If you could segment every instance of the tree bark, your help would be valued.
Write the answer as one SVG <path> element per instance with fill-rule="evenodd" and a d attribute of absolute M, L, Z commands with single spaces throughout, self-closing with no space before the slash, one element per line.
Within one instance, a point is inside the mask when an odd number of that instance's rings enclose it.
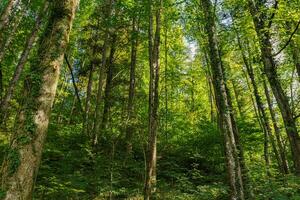
<path fill-rule="evenodd" d="M 290 44 L 291 46 L 293 59 L 295 66 L 298 76 L 298 80 L 300 80 L 300 54 L 299 47 L 300 49 L 299 45 L 298 45 L 293 41 L 292 40 Z"/>
<path fill-rule="evenodd" d="M 235 80 L 231 80 L 232 85 L 235 99 L 236 101 L 237 106 L 239 115 L 242 118 L 240 119 L 244 119 L 244 114 L 242 108 L 243 107 L 239 97 L 240 97 L 239 92 L 237 88 L 237 85 Z"/>
<path fill-rule="evenodd" d="M 248 60 L 244 51 L 243 48 L 239 34 L 237 33 L 237 38 L 239 47 L 242 55 L 243 61 L 247 71 L 252 86 L 256 104 L 258 109 L 258 114 L 259 114 L 264 134 L 264 156 L 266 164 L 267 172 L 268 175 L 270 175 L 270 171 L 269 170 L 270 166 L 269 145 L 269 141 L 272 134 L 271 128 L 269 122 L 268 116 L 267 115 L 266 110 L 262 101 L 261 95 L 259 93 L 258 86 L 255 79 L 254 71 L 252 65 Z M 279 160 L 276 146 L 273 146 L 274 151 L 280 167 L 281 164 Z"/>
<path fill-rule="evenodd" d="M 101 103 L 103 94 L 102 93 L 103 88 L 103 84 L 105 77 L 105 69 L 107 60 L 106 55 L 107 57 L 107 51 L 109 43 L 109 27 L 107 26 L 105 30 L 104 42 L 102 50 L 102 59 L 101 64 L 99 68 L 98 74 L 99 78 L 98 83 L 98 89 L 96 99 L 96 106 L 95 110 L 94 127 L 93 144 L 95 147 L 98 143 L 98 137 L 100 133 L 100 128 L 102 120 L 101 119 Z M 110 21 L 112 10 L 112 6 L 113 0 L 107 0 L 107 9 L 105 14 L 108 21 Z"/>
<path fill-rule="evenodd" d="M 45 141 L 51 110 L 55 95 L 60 72 L 60 68 L 63 62 L 63 58 L 69 39 L 69 35 L 74 17 L 77 4 L 77 0 L 56 0 L 52 2 L 52 11 L 49 19 L 49 23 L 41 40 L 38 52 L 38 56 L 36 61 L 31 67 L 31 71 L 25 89 L 24 102 L 21 110 L 18 116 L 15 131 L 12 136 L 9 149 L 2 166 L 1 175 L 1 188 L 5 193 L 4 200 L 28 200 L 32 199 L 32 193 L 40 162 L 44 143 Z"/>
<path fill-rule="evenodd" d="M 137 18 L 134 16 L 132 20 L 132 24 L 131 53 L 130 74 L 130 81 L 128 98 L 127 109 L 126 130 L 126 150 L 129 155 L 132 151 L 132 142 L 131 142 L 133 134 L 132 118 L 134 107 L 135 84 L 136 79 L 135 74 L 137 58 L 138 35 L 138 25 Z"/>
<path fill-rule="evenodd" d="M 292 54 L 292 58 L 297 72 L 299 82 L 300 80 L 300 57 L 299 44 L 296 43 L 294 39 L 291 39 L 290 44 L 290 46 Z M 291 35 L 292 29 L 291 31 L 292 24 L 288 22 L 286 22 L 287 33 L 290 35 Z"/>
<path fill-rule="evenodd" d="M 111 100 L 111 92 L 113 84 L 112 81 L 113 81 L 114 65 L 114 58 L 116 50 L 117 35 L 116 37 L 115 33 L 112 37 L 110 52 L 108 63 L 105 90 L 104 103 L 104 107 L 102 117 L 101 130 L 100 130 L 102 135 L 107 129 L 107 125 L 109 117 L 109 114 L 111 106 L 112 101 Z"/>
<path fill-rule="evenodd" d="M 148 137 L 147 160 L 147 165 L 145 182 L 144 193 L 144 200 L 151 200 L 156 190 L 156 175 L 157 153 L 157 140 L 158 118 L 159 96 L 158 88 L 159 84 L 159 71 L 160 67 L 159 63 L 160 43 L 161 19 L 161 14 L 162 0 L 158 0 L 158 7 L 155 11 L 155 21 L 156 19 L 155 35 L 153 39 L 153 21 L 152 8 L 154 4 L 151 0 L 149 0 L 149 59 L 150 71 L 149 94 L 149 107 L 148 114 L 149 118 L 148 125 Z"/>
<path fill-rule="evenodd" d="M 13 76 L 9 83 L 9 85 L 1 103 L 0 108 L 0 113 L 1 113 L 6 116 L 6 111 L 8 108 L 8 104 L 12 97 L 14 92 L 14 90 L 19 80 L 21 74 L 27 61 L 30 52 L 34 44 L 37 35 L 41 25 L 43 16 L 47 12 L 48 6 L 49 5 L 48 1 L 45 1 L 45 2 L 42 9 L 37 18 L 33 29 L 28 37 L 24 48 L 22 53 L 20 57 Z M 5 116 L 4 119 L 6 118 Z"/>
<path fill-rule="evenodd" d="M 0 21 L 0 31 L 3 31 L 6 27 L 9 21 L 9 17 L 11 14 L 14 7 L 18 2 L 20 0 L 9 0 L 5 8 L 1 14 Z"/>
<path fill-rule="evenodd" d="M 4 38 L 4 31 L 2 30 L 0 30 L 0 63 L 1 63 L 5 55 L 5 51 L 11 44 L 13 40 L 13 37 L 18 28 L 21 21 L 27 10 L 26 4 L 24 5 L 20 5 L 25 7 L 22 7 L 19 14 L 15 14 L 16 16 L 14 17 L 16 17 L 15 21 L 12 25 L 11 29 L 8 34 L 6 38 Z M 5 28 L 8 28 L 6 25 Z"/>
<path fill-rule="evenodd" d="M 89 119 L 91 104 L 92 91 L 93 83 L 93 76 L 95 65 L 94 61 L 93 63 L 92 61 L 91 68 L 89 74 L 88 83 L 86 91 L 85 109 L 85 127 L 85 134 L 89 136 L 90 136 L 90 117 Z"/>
<path fill-rule="evenodd" d="M 204 56 L 205 61 L 206 65 L 206 68 L 204 68 L 205 72 L 206 82 L 207 80 L 207 85 L 209 89 L 209 94 L 208 98 L 210 105 L 210 118 L 211 122 L 216 122 L 216 118 L 218 118 L 218 117 L 214 115 L 216 114 L 215 112 L 214 105 L 215 97 L 213 89 L 212 76 L 210 67 L 209 63 L 209 59 L 207 53 L 207 51 L 205 51 Z"/>
<path fill-rule="evenodd" d="M 263 62 L 264 68 L 264 72 L 266 75 L 268 80 L 279 107 L 284 123 L 291 147 L 292 156 L 296 175 L 300 175 L 300 140 L 294 117 L 291 108 L 289 104 L 288 98 L 283 89 L 280 81 L 277 74 L 277 67 L 273 56 L 272 51 L 271 37 L 269 31 L 265 25 L 266 13 L 259 10 L 259 6 L 266 6 L 264 5 L 260 5 L 261 3 L 256 0 L 255 3 L 251 0 L 248 0 L 249 4 L 249 8 L 252 16 L 255 27 L 256 32 L 259 39 L 261 53 L 261 57 Z"/>
<path fill-rule="evenodd" d="M 225 150 L 225 154 L 227 165 L 228 178 L 229 182 L 230 190 L 230 199 L 235 200 L 244 200 L 244 186 L 241 166 L 242 164 L 239 155 L 239 148 L 237 145 L 236 140 L 238 139 L 236 133 L 237 128 L 235 123 L 230 112 L 230 103 L 228 97 L 228 92 L 225 81 L 223 68 L 221 58 L 219 53 L 218 46 L 214 13 L 212 4 L 210 0 L 201 0 L 205 19 L 206 19 L 205 28 L 208 39 L 209 55 L 211 64 L 213 84 L 215 93 L 215 97 L 217 110 L 219 114 L 219 125 L 220 129 L 223 134 L 224 138 Z"/>
<path fill-rule="evenodd" d="M 279 147 L 279 152 L 281 159 L 282 165 L 281 163 L 282 171 L 283 173 L 288 174 L 289 172 L 289 167 L 285 150 L 283 146 L 282 140 L 276 117 L 272 102 L 271 101 L 270 93 L 266 82 L 264 78 L 263 82 L 265 95 L 266 95 L 268 106 L 270 113 L 273 125 L 275 135 L 277 143 L 278 149 Z"/>

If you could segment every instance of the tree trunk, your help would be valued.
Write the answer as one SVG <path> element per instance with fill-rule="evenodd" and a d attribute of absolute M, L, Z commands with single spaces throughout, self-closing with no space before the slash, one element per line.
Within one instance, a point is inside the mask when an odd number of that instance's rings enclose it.
<path fill-rule="evenodd" d="M 110 53 L 108 62 L 107 73 L 106 84 L 105 88 L 104 105 L 103 113 L 102 118 L 101 129 L 100 131 L 103 135 L 107 129 L 107 125 L 109 117 L 109 114 L 111 106 L 112 101 L 111 98 L 112 83 L 113 79 L 114 67 L 114 57 L 116 50 L 117 35 L 116 37 L 115 33 L 112 37 Z"/>
<path fill-rule="evenodd" d="M 98 83 L 98 88 L 96 100 L 95 116 L 94 121 L 94 127 L 93 144 L 94 146 L 98 144 L 98 136 L 100 133 L 100 128 L 102 120 L 100 120 L 101 116 L 101 106 L 102 96 L 103 84 L 105 77 L 105 70 L 107 58 L 106 59 L 107 54 L 107 50 L 109 42 L 109 27 L 106 27 L 105 31 L 104 42 L 102 50 L 102 59 L 101 64 L 99 68 L 98 74 L 99 78 Z M 112 10 L 112 6 L 113 0 L 107 0 L 107 10 L 105 14 L 108 21 L 109 20 L 110 21 Z"/>
<path fill-rule="evenodd" d="M 250 11 L 252 15 L 254 24 L 257 35 L 259 39 L 261 52 L 261 57 L 263 61 L 264 68 L 264 72 L 267 77 L 274 95 L 278 104 L 284 123 L 291 147 L 292 157 L 294 162 L 295 174 L 300 176 L 300 140 L 296 125 L 295 119 L 294 119 L 291 108 L 289 104 L 288 98 L 283 89 L 280 81 L 277 74 L 277 68 L 272 52 L 271 36 L 265 24 L 265 12 L 262 13 L 257 6 L 261 4 L 257 3 L 258 5 L 254 4 L 253 0 L 249 0 L 249 5 Z"/>
<path fill-rule="evenodd" d="M 292 54 L 292 58 L 298 75 L 298 79 L 300 82 L 300 58 L 299 43 L 298 45 L 295 41 L 295 39 L 292 39 L 289 44 L 290 44 L 290 46 Z M 291 31 L 292 27 L 292 23 L 288 22 L 286 22 L 287 34 L 290 35 L 291 35 L 292 29 Z"/>
<path fill-rule="evenodd" d="M 252 86 L 256 104 L 258 109 L 258 114 L 259 114 L 264 134 L 264 156 L 266 164 L 267 172 L 268 175 L 270 175 L 270 171 L 269 170 L 270 166 L 269 145 L 269 140 L 272 134 L 271 128 L 269 122 L 268 116 L 267 115 L 266 110 L 262 101 L 262 99 L 259 93 L 258 86 L 256 82 L 253 68 L 251 64 L 248 60 L 244 51 L 243 48 L 239 34 L 238 35 L 238 31 L 237 34 L 238 43 L 247 72 Z M 279 160 L 276 146 L 273 146 L 274 151 L 280 168 L 281 164 Z"/>
<path fill-rule="evenodd" d="M 209 63 L 209 59 L 207 53 L 207 51 L 205 51 L 204 56 L 205 62 L 206 64 L 205 75 L 207 82 L 207 83 L 209 90 L 209 100 L 208 98 L 210 105 L 210 118 L 211 122 L 216 122 L 216 118 L 217 118 L 215 115 L 214 103 L 215 97 L 213 89 L 212 76 Z"/>
<path fill-rule="evenodd" d="M 38 170 L 49 121 L 51 110 L 55 95 L 60 72 L 60 68 L 63 62 L 63 58 L 69 39 L 69 34 L 74 17 L 77 4 L 77 0 L 56 0 L 52 2 L 52 12 L 49 19 L 49 23 L 42 38 L 38 53 L 37 61 L 31 67 L 31 71 L 28 82 L 25 87 L 26 94 L 24 96 L 24 104 L 17 118 L 16 129 L 11 139 L 9 149 L 2 166 L 1 175 L 2 191 L 5 191 L 5 195 L 4 200 L 28 200 L 32 199 L 32 192 L 34 187 L 34 183 Z"/>
<path fill-rule="evenodd" d="M 84 130 L 86 135 L 90 136 L 90 120 L 89 118 L 90 114 L 91 100 L 92 94 L 93 80 L 93 76 L 95 65 L 94 61 L 93 63 L 92 61 L 91 68 L 89 74 L 88 83 L 86 93 L 85 110 L 85 126 L 85 130 Z"/>
<path fill-rule="evenodd" d="M 158 88 L 159 84 L 159 70 L 160 66 L 159 64 L 160 42 L 161 18 L 161 13 L 162 1 L 160 0 L 157 2 L 159 6 L 156 11 L 155 17 L 156 23 L 154 42 L 153 39 L 153 25 L 152 6 L 155 4 L 150 0 L 149 1 L 149 47 L 149 57 L 150 71 L 149 94 L 149 108 L 148 112 L 149 116 L 148 127 L 148 137 L 147 160 L 147 166 L 145 182 L 144 195 L 144 200 L 151 200 L 156 190 L 156 174 L 157 152 L 157 140 L 158 118 L 159 96 Z"/>
<path fill-rule="evenodd" d="M 298 80 L 300 81 L 300 53 L 299 48 L 300 48 L 298 44 L 294 43 L 296 42 L 292 40 L 290 44 L 291 46 L 292 53 L 293 59 L 295 66 L 298 76 Z"/>
<path fill-rule="evenodd" d="M 237 88 L 237 85 L 235 81 L 236 80 L 231 80 L 232 85 L 235 99 L 236 100 L 239 116 L 242 118 L 240 119 L 244 119 L 244 114 L 242 108 L 243 107 L 240 100 L 239 95 L 240 97 L 239 92 Z"/>
<path fill-rule="evenodd" d="M 13 76 L 9 83 L 9 85 L 1 103 L 0 108 L 0 113 L 4 114 L 3 115 L 3 116 L 7 116 L 6 111 L 8 108 L 8 104 L 12 97 L 16 86 L 24 67 L 26 63 L 30 52 L 33 46 L 36 39 L 36 37 L 40 28 L 41 22 L 42 24 L 42 19 L 44 15 L 47 11 L 49 5 L 48 1 L 45 1 L 44 5 L 36 20 L 35 25 L 28 38 L 27 39 L 26 43 L 20 58 L 17 65 Z M 0 120 L 3 120 L 7 117 L 3 117 L 5 118 Z"/>
<path fill-rule="evenodd" d="M 21 21 L 27 10 L 27 5 L 22 5 L 25 7 L 21 7 L 20 13 L 18 14 L 16 14 L 16 18 L 14 23 L 13 23 L 10 31 L 6 38 L 4 38 L 4 31 L 0 30 L 0 63 L 1 63 L 5 55 L 5 51 L 11 44 L 13 40 L 13 37 L 17 30 Z M 7 26 L 6 28 L 8 28 Z"/>
<path fill-rule="evenodd" d="M 126 150 L 129 155 L 132 151 L 132 142 L 131 142 L 133 134 L 132 118 L 134 105 L 135 85 L 136 78 L 135 77 L 135 73 L 137 57 L 138 36 L 138 26 L 136 17 L 134 15 L 132 22 L 132 24 L 131 53 L 130 76 L 130 80 L 129 91 L 127 109 L 126 130 Z"/>
<path fill-rule="evenodd" d="M 11 14 L 14 7 L 18 2 L 20 0 L 9 0 L 5 8 L 1 14 L 0 21 L 0 31 L 3 31 L 6 27 L 8 23 L 9 19 L 9 17 Z"/>
<path fill-rule="evenodd" d="M 223 134 L 224 138 L 225 150 L 225 155 L 227 163 L 227 169 L 229 181 L 230 191 L 230 199 L 235 200 L 244 200 L 244 184 L 243 182 L 241 165 L 242 165 L 239 155 L 239 150 L 238 145 L 236 141 L 238 139 L 236 133 L 237 128 L 230 111 L 230 103 L 228 97 L 228 91 L 226 87 L 223 68 L 221 58 L 218 50 L 218 46 L 216 30 L 215 19 L 215 14 L 213 11 L 213 7 L 210 0 L 202 0 L 202 7 L 206 21 L 205 28 L 208 39 L 209 55 L 211 64 L 212 72 L 213 84 L 216 98 L 215 96 L 217 110 L 219 114 L 219 123 L 220 129 Z"/>
<path fill-rule="evenodd" d="M 284 148 L 283 145 L 281 137 L 280 130 L 277 124 L 277 121 L 275 113 L 272 102 L 271 101 L 270 93 L 266 82 L 264 78 L 263 82 L 265 95 L 266 95 L 268 105 L 272 121 L 276 139 L 277 143 L 277 145 L 279 148 L 279 152 L 281 159 L 282 165 L 281 163 L 283 173 L 288 174 L 289 172 L 289 168 L 286 153 Z"/>

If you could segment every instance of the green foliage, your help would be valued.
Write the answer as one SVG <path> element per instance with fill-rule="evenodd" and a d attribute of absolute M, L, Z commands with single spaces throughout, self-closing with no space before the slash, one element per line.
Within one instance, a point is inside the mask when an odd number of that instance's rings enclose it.
<path fill-rule="evenodd" d="M 19 135 L 17 139 L 18 143 L 18 144 L 22 145 L 29 144 L 31 140 L 32 139 L 28 136 L 24 135 L 20 135 L 20 137 Z"/>
<path fill-rule="evenodd" d="M 299 186 L 300 182 L 299 178 L 292 175 L 288 175 L 284 177 L 280 176 L 257 180 L 254 181 L 255 195 L 258 200 L 270 199 L 281 200 L 296 200 L 300 198 L 300 191 Z"/>
<path fill-rule="evenodd" d="M 17 149 L 13 149 L 9 148 L 7 155 L 8 165 L 8 174 L 11 175 L 16 172 L 16 171 L 18 168 L 20 164 L 20 155 L 18 150 Z"/>
<path fill-rule="evenodd" d="M 6 191 L 1 188 L 0 189 L 0 199 L 4 199 L 5 195 L 6 195 Z"/>
<path fill-rule="evenodd" d="M 148 8 L 143 0 L 128 0 L 114 1 L 112 16 L 107 18 L 107 0 L 82 0 L 78 7 L 68 46 L 67 54 L 71 63 L 80 99 L 85 112 L 88 79 L 90 72 L 92 84 L 88 120 L 84 123 L 78 102 L 68 68 L 61 66 L 61 75 L 51 116 L 50 124 L 34 192 L 34 199 L 67 200 L 143 199 L 143 192 L 145 173 L 145 160 L 148 136 L 148 114 L 149 72 L 148 37 L 149 15 Z M 218 127 L 218 112 L 214 102 L 216 95 L 212 83 L 208 54 L 206 35 L 203 30 L 206 20 L 202 14 L 200 0 L 164 0 L 161 29 L 159 97 L 157 159 L 157 191 L 154 197 L 158 200 L 228 200 L 230 191 L 226 169 L 223 136 Z M 268 117 L 271 119 L 264 93 L 262 66 L 258 41 L 246 0 L 215 1 L 214 7 L 219 49 L 222 59 L 226 81 L 233 105 L 232 114 L 236 120 L 239 131 L 250 184 L 255 200 L 300 200 L 300 187 L 299 176 L 281 174 L 271 145 L 269 145 L 270 157 L 270 177 L 267 173 L 264 157 L 264 140 L 260 116 L 257 112 L 252 89 L 241 52 L 244 51 L 253 66 L 255 79 Z M 33 117 L 38 107 L 37 102 L 43 79 L 40 75 L 46 67 L 39 64 L 56 58 L 62 53 L 54 50 L 48 58 L 43 53 L 48 48 L 58 48 L 59 40 L 52 44 L 46 42 L 53 32 L 44 29 L 46 24 L 52 25 L 61 17 L 70 11 L 58 9 L 63 1 L 55 0 L 54 9 L 50 16 L 46 16 L 38 36 L 40 41 L 34 46 L 19 82 L 15 89 L 14 98 L 9 102 L 8 119 L 0 133 L 0 159 L 2 163 L 5 153 L 9 162 L 9 173 L 13 174 L 21 162 L 18 148 L 30 144 L 36 137 L 36 125 Z M 113 78 L 109 101 L 110 105 L 107 126 L 101 130 L 101 134 L 92 132 L 95 121 L 104 119 L 95 119 L 95 110 L 97 105 L 103 112 L 104 101 L 96 102 L 99 77 L 99 68 L 102 62 L 103 47 L 106 29 L 117 36 L 116 54 L 113 60 Z M 28 4 L 26 15 L 19 24 L 16 32 L 11 34 L 11 27 L 17 23 L 13 21 L 5 32 L 4 38 L 13 35 L 13 41 L 9 49 L 5 50 L 5 56 L 1 63 L 3 91 L 0 95 L 2 97 L 14 73 L 15 67 L 36 18 L 37 12 L 44 2 L 40 0 Z M 273 25 L 270 29 L 266 28 L 274 39 L 274 51 L 284 45 L 300 16 L 300 5 L 297 0 L 281 1 L 278 8 L 263 9 L 262 13 L 270 16 L 275 11 Z M 299 113 L 299 83 L 297 79 L 291 45 L 278 58 L 278 78 L 289 98 L 293 113 L 297 117 Z M 132 116 L 129 121 L 127 110 L 132 40 L 138 38 L 134 101 Z M 277 103 L 271 94 L 275 115 L 291 169 L 292 163 L 288 140 Z M 129 127 L 132 134 L 132 154 L 126 155 L 125 130 Z M 10 137 L 17 133 L 18 147 L 7 151 Z M 15 117 L 20 111 L 24 111 L 25 119 L 24 123 L 15 122 Z M 132 22 L 134 17 L 138 23 L 139 30 L 136 34 L 132 32 Z M 58 39 L 63 36 L 66 27 L 62 26 L 57 30 Z M 94 147 L 93 140 L 94 134 L 99 134 L 99 144 Z M 299 47 L 300 43 L 299 32 L 295 34 L 294 41 Z M 90 134 L 86 136 L 82 130 L 87 123 Z M 0 2 L 1 12 L 8 0 Z M 241 48 L 237 42 L 237 32 L 242 42 Z M 5 196 L 5 191 L 0 190 L 0 199 Z M 25 94 L 30 93 L 30 98 L 23 99 Z M 291 30 L 287 30 L 287 22 L 290 22 Z M 40 44 L 44 47 L 38 52 Z M 19 131 L 14 131 L 19 127 L 23 128 Z M 270 119 L 272 133 L 274 132 Z M 104 83 L 103 94 L 106 86 Z"/>

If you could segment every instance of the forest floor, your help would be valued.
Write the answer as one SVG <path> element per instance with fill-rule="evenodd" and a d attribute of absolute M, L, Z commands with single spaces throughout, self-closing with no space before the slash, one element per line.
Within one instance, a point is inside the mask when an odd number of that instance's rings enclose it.
<path fill-rule="evenodd" d="M 86 137 L 82 135 L 80 125 L 55 126 L 51 125 L 49 129 L 49 133 L 43 156 L 42 162 L 36 184 L 35 191 L 35 199 L 40 200 L 92 200 L 119 199 L 138 200 L 142 199 L 144 172 L 144 155 L 136 152 L 143 152 L 142 145 L 138 146 L 134 146 L 134 150 L 131 158 L 126 159 L 122 149 L 115 148 L 123 145 L 119 144 L 102 143 L 104 150 L 95 155 L 89 147 L 89 142 Z M 228 189 L 226 185 L 226 177 L 222 160 L 217 163 L 218 159 L 212 160 L 211 155 L 204 155 L 203 152 L 190 151 L 182 152 L 183 149 L 189 150 L 193 144 L 188 143 L 194 139 L 184 141 L 179 146 L 174 145 L 166 147 L 159 146 L 160 151 L 159 153 L 158 166 L 157 199 L 166 200 L 224 200 L 228 199 Z M 266 180 L 256 180 L 255 176 L 262 172 L 254 171 L 252 178 L 252 184 L 255 195 L 255 199 L 290 200 L 300 200 L 300 195 L 299 180 L 292 176 L 283 177 Z M 206 146 L 211 149 L 207 153 L 217 153 L 212 149 L 217 147 L 209 146 L 209 142 Z M 0 149 L 3 153 L 5 146 L 2 145 Z M 114 148 L 114 155 L 110 150 Z M 0 139 L 4 140 L 3 133 Z M 2 140 L 1 144 L 6 144 Z M 215 161 L 215 165 L 210 164 Z M 256 167 L 253 165 L 252 170 Z"/>

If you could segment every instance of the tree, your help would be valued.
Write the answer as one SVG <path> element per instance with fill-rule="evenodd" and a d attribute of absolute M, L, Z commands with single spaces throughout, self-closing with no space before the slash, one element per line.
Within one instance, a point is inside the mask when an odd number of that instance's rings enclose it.
<path fill-rule="evenodd" d="M 270 27 L 267 27 L 270 23 L 265 13 L 260 10 L 260 8 L 265 8 L 266 6 L 264 1 L 262 2 L 258 1 L 248 0 L 249 5 L 249 9 L 251 13 L 253 20 L 256 32 L 259 39 L 260 48 L 261 52 L 261 56 L 263 63 L 264 67 L 264 71 L 272 89 L 274 95 L 278 104 L 285 126 L 286 131 L 289 138 L 294 163 L 295 173 L 300 175 L 300 140 L 296 124 L 291 108 L 289 104 L 288 98 L 283 89 L 280 81 L 277 74 L 277 69 L 275 61 L 272 52 L 272 48 L 270 32 Z"/>
<path fill-rule="evenodd" d="M 104 79 L 105 81 L 105 69 L 107 61 L 107 50 L 109 45 L 110 31 L 110 23 L 111 19 L 112 11 L 113 0 L 107 0 L 105 7 L 106 24 L 104 36 L 104 43 L 102 49 L 102 59 L 100 67 L 99 65 L 98 76 L 99 78 L 98 83 L 98 87 L 96 105 L 95 111 L 94 126 L 94 136 L 93 141 L 94 145 L 98 145 L 98 138 L 100 133 L 101 121 L 102 123 L 101 116 L 101 107 L 100 107 L 103 96 L 102 94 Z"/>
<path fill-rule="evenodd" d="M 160 42 L 161 20 L 161 13 L 162 1 L 160 0 L 156 2 L 158 5 L 155 11 L 155 33 L 153 38 L 153 18 L 152 9 L 155 4 L 150 0 L 149 1 L 149 22 L 148 43 L 150 72 L 149 89 L 149 105 L 148 114 L 149 118 L 148 125 L 148 141 L 147 156 L 146 158 L 147 162 L 145 183 L 144 194 L 144 200 L 151 200 L 152 196 L 156 189 L 156 175 L 157 153 L 157 141 L 158 119 L 159 93 L 158 91 L 159 83 L 159 71 L 160 67 L 159 62 Z"/>
<path fill-rule="evenodd" d="M 13 8 L 15 7 L 18 2 L 18 0 L 9 0 L 5 8 L 1 14 L 0 21 L 0 30 L 3 30 L 7 25 L 9 21 L 9 18 L 12 13 Z"/>
<path fill-rule="evenodd" d="M 28 37 L 24 48 L 22 53 L 20 57 L 13 76 L 10 81 L 9 85 L 5 94 L 2 101 L 1 100 L 0 113 L 2 113 L 4 117 L 6 114 L 7 116 L 6 111 L 8 108 L 8 104 L 13 95 L 15 88 L 16 85 L 20 77 L 28 58 L 30 52 L 33 46 L 35 41 L 42 22 L 42 18 L 44 17 L 45 12 L 47 12 L 48 7 L 48 3 L 46 0 L 36 20 L 36 22 L 33 29 Z M 6 116 L 4 119 L 0 119 L 5 121 Z"/>
<path fill-rule="evenodd" d="M 201 0 L 204 16 L 206 21 L 205 25 L 205 29 L 207 36 L 209 53 L 210 63 L 212 74 L 213 84 L 215 96 L 216 105 L 219 116 L 219 126 L 224 138 L 224 142 L 225 154 L 227 164 L 228 180 L 230 187 L 231 192 L 230 197 L 232 200 L 237 199 L 243 200 L 245 198 L 243 178 L 241 164 L 239 154 L 239 150 L 237 136 L 235 132 L 237 129 L 235 122 L 233 120 L 232 115 L 230 109 L 230 100 L 228 96 L 228 91 L 224 77 L 224 68 L 222 64 L 222 60 L 219 53 L 216 30 L 215 19 L 213 10 L 213 6 L 209 0 Z"/>
<path fill-rule="evenodd" d="M 130 153 L 132 150 L 132 143 L 131 143 L 133 131 L 132 128 L 132 118 L 134 107 L 135 84 L 136 80 L 135 74 L 136 72 L 137 52 L 138 42 L 138 20 L 136 16 L 133 16 L 132 23 L 132 36 L 131 41 L 132 39 L 131 48 L 131 53 L 130 74 L 130 81 L 128 97 L 127 111 L 126 128 L 126 140 L 127 144 L 126 145 L 127 153 Z"/>
<path fill-rule="evenodd" d="M 2 190 L 6 191 L 4 200 L 23 199 L 31 199 L 35 180 L 38 170 L 40 162 L 50 116 L 52 104 L 55 96 L 60 70 L 69 39 L 69 35 L 74 17 L 77 4 L 76 0 L 58 0 L 51 3 L 51 12 L 47 29 L 41 39 L 37 60 L 31 66 L 31 73 L 24 85 L 24 101 L 21 112 L 19 113 L 15 131 L 12 138 L 8 152 L 5 158 L 1 172 L 1 182 Z"/>

